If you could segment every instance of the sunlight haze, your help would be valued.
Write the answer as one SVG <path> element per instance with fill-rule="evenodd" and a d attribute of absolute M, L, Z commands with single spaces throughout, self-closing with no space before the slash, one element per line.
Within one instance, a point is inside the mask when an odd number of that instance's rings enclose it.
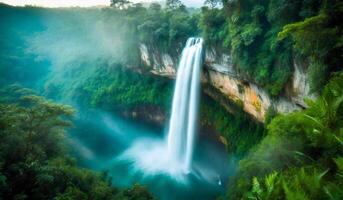
<path fill-rule="evenodd" d="M 107 6 L 110 4 L 110 0 L 0 0 L 0 2 L 12 5 L 20 6 L 31 5 L 35 6 L 52 7 L 64 7 L 77 6 L 81 7 L 100 6 Z M 199 7 L 203 5 L 204 0 L 182 0 L 182 1 L 186 6 L 193 7 Z M 151 0 L 132 0 L 132 2 L 148 2 Z"/>

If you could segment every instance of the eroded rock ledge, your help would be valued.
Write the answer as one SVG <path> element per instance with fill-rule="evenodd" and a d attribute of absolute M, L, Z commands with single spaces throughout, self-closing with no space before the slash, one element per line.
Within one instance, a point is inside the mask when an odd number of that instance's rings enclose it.
<path fill-rule="evenodd" d="M 294 59 L 294 67 L 292 77 L 287 85 L 283 94 L 277 97 L 273 97 L 267 93 L 265 89 L 261 87 L 237 73 L 233 65 L 230 54 L 218 53 L 213 49 L 207 49 L 205 53 L 205 63 L 202 75 L 202 81 L 207 84 L 209 84 L 221 92 L 226 97 L 240 104 L 246 112 L 250 114 L 259 121 L 263 122 L 269 108 L 281 113 L 286 113 L 306 107 L 303 99 L 307 97 L 310 98 L 315 98 L 310 94 L 306 63 Z M 146 45 L 142 44 L 140 46 L 141 58 L 142 62 L 150 69 L 151 73 L 162 76 L 175 77 L 178 58 L 174 58 L 168 54 L 150 50 Z"/>

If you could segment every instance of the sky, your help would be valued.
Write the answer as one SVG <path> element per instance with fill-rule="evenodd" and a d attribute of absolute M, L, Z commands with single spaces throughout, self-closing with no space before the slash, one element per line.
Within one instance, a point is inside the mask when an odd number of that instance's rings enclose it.
<path fill-rule="evenodd" d="M 85 7 L 102 5 L 103 6 L 109 5 L 110 0 L 0 0 L 0 2 L 12 5 L 17 5 L 21 6 L 28 5 L 42 6 L 47 7 L 63 7 L 76 6 Z M 204 0 L 181 0 L 186 6 L 193 7 L 199 7 L 203 5 Z M 152 0 L 130 0 L 133 2 L 138 2 L 142 1 L 147 2 Z"/>

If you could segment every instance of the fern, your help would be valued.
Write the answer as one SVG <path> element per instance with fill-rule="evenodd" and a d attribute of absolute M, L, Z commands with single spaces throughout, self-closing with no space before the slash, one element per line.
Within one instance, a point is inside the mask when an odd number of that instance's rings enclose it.
<path fill-rule="evenodd" d="M 301 188 L 290 188 L 289 185 L 284 182 L 283 184 L 283 188 L 285 192 L 285 199 L 288 200 L 310 200 L 310 199 L 306 194 Z"/>
<path fill-rule="evenodd" d="M 259 182 L 257 178 L 255 176 L 253 179 L 252 192 L 258 196 L 262 196 L 261 195 L 263 191 Z"/>
<path fill-rule="evenodd" d="M 278 174 L 278 173 L 274 171 L 274 172 L 270 174 L 265 177 L 265 184 L 267 193 L 267 197 L 268 196 L 273 192 L 274 188 L 275 185 L 277 180 Z"/>

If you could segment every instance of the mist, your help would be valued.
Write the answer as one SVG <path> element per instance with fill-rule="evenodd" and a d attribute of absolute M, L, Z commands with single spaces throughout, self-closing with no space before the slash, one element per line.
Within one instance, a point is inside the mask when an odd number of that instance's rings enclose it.
<path fill-rule="evenodd" d="M 168 91 L 173 84 L 173 80 L 165 80 L 146 74 L 137 74 L 129 71 L 133 68 L 140 68 L 139 44 L 140 39 L 133 24 L 130 15 L 119 10 L 114 11 L 110 8 L 91 8 L 87 9 L 75 8 L 48 9 L 34 8 L 26 10 L 22 8 L 11 8 L 19 12 L 7 16 L 8 30 L 4 31 L 9 40 L 4 42 L 13 47 L 12 37 L 19 38 L 20 52 L 31 61 L 18 70 L 27 68 L 32 75 L 41 74 L 26 82 L 42 95 L 57 102 L 70 105 L 77 109 L 73 122 L 73 127 L 68 130 L 65 140 L 68 145 L 68 152 L 77 158 L 77 163 L 81 166 L 99 171 L 107 171 L 111 176 L 113 185 L 124 188 L 129 187 L 136 183 L 147 185 L 152 192 L 163 199 L 186 199 L 190 198 L 207 199 L 224 191 L 227 174 L 227 162 L 225 148 L 214 139 L 199 141 L 200 145 L 196 150 L 194 164 L 196 169 L 194 173 L 184 174 L 178 172 L 177 175 L 169 173 L 165 147 L 160 152 L 160 147 L 165 144 L 166 131 L 168 127 L 168 116 L 162 121 L 163 127 L 130 118 L 125 118 L 121 115 L 121 111 L 131 112 L 138 104 L 133 98 L 138 98 L 148 92 L 136 85 L 144 85 L 148 88 L 155 88 L 154 95 L 167 96 L 161 102 L 171 101 L 171 95 Z M 124 91 L 132 89 L 133 93 L 129 97 L 117 95 L 119 99 L 112 99 L 113 94 L 107 91 L 118 87 Z M 25 21 L 26 29 L 20 33 L 21 19 Z M 196 192 L 191 188 L 195 186 L 203 188 L 203 192 Z M 164 188 L 171 188 L 177 192 L 172 195 Z M 160 85 L 169 89 L 162 95 Z M 166 114 L 172 108 L 163 108 Z M 12 57 L 8 56 L 9 66 Z M 13 84 L 19 81 L 13 78 Z M 152 97 L 148 95 L 142 101 Z M 126 103 L 133 99 L 133 104 Z M 211 159 L 215 154 L 218 159 Z M 200 147 L 206 145 L 206 150 Z M 161 184 L 154 184 L 157 180 Z M 156 102 L 155 97 L 151 101 Z"/>

